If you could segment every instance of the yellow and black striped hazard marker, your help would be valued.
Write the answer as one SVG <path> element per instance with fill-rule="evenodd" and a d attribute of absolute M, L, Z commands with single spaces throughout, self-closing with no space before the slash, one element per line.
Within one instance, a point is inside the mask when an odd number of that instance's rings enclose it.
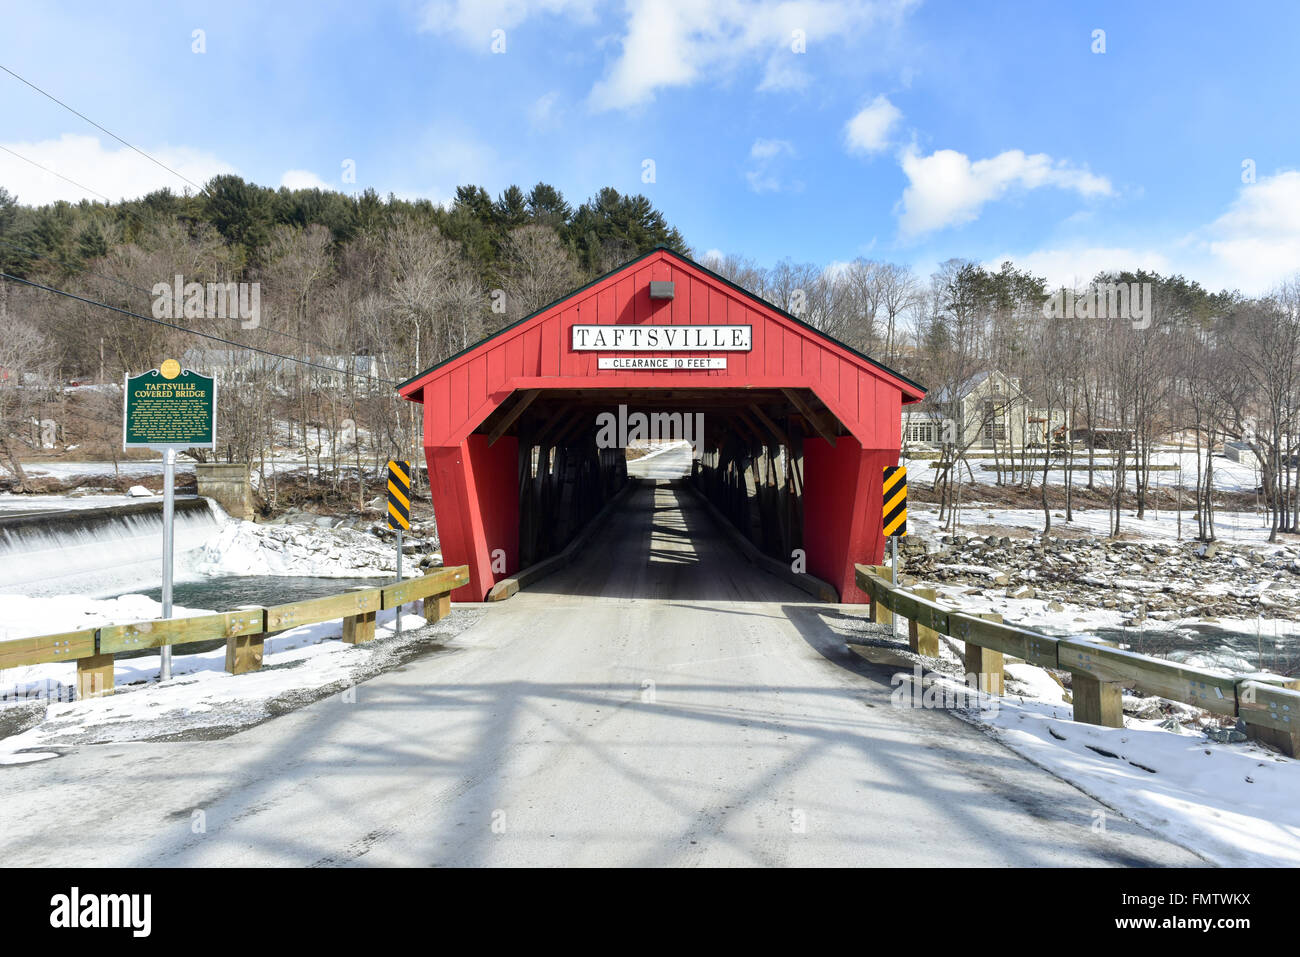
<path fill-rule="evenodd" d="M 907 516 L 907 495 L 906 466 L 885 466 L 883 470 L 883 482 L 882 511 L 884 536 L 905 536 L 907 532 L 906 520 Z"/>
<path fill-rule="evenodd" d="M 392 529 L 410 530 L 410 462 L 391 459 L 388 464 L 388 526 Z"/>

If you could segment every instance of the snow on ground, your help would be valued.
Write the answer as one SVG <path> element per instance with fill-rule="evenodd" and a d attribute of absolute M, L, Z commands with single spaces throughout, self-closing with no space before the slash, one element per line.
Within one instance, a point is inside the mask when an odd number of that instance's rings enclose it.
<path fill-rule="evenodd" d="M 900 707 L 948 707 L 958 716 L 981 727 L 1017 753 L 1067 781 L 1128 818 L 1191 849 L 1213 863 L 1228 866 L 1300 867 L 1300 764 L 1256 743 L 1225 744 L 1211 741 L 1197 724 L 1195 708 L 1176 706 L 1174 720 L 1125 717 L 1125 728 L 1113 729 L 1075 723 L 1062 686 L 1047 670 L 1028 664 L 1008 664 L 1006 694 L 996 697 L 978 694 L 961 683 L 963 641 L 942 637 L 939 661 L 906 655 L 921 666 L 894 676 L 894 704 Z M 1126 697 L 1127 708 L 1158 701 Z M 1101 820 L 1087 823 L 1098 830 L 1106 824 Z"/>
<path fill-rule="evenodd" d="M 378 612 L 375 641 L 355 646 L 341 643 L 341 621 L 308 625 L 271 636 L 264 641 L 264 664 L 260 671 L 235 676 L 225 672 L 225 646 L 204 653 L 173 655 L 173 679 L 159 684 L 160 655 L 156 652 L 115 661 L 115 695 L 73 702 L 76 664 L 51 664 L 0 670 L 0 722 L 10 709 L 33 708 L 28 728 L 0 739 L 0 765 L 57 756 L 57 751 L 41 750 L 66 744 L 147 739 L 160 735 L 249 726 L 274 715 L 273 702 L 296 696 L 301 704 L 315 692 L 339 690 L 369 677 L 406 655 L 422 651 L 465 628 L 480 612 L 457 611 L 430 629 L 419 615 L 421 602 L 405 606 L 403 636 L 395 636 L 395 612 Z M 62 624 L 76 627 L 157 618 L 160 605 L 140 595 L 120 599 L 67 601 Z M 177 609 L 177 617 L 209 613 L 192 609 Z M 32 600 L 29 617 L 48 600 Z M 51 617 L 45 613 L 40 622 L 47 626 Z"/>
<path fill-rule="evenodd" d="M 1181 466 L 1181 473 L 1175 468 L 1168 470 L 1153 470 L 1151 474 L 1152 491 L 1161 494 L 1172 491 L 1180 482 L 1184 488 L 1195 488 L 1197 472 L 1197 459 L 1194 451 L 1167 450 L 1152 452 L 1152 466 Z M 1215 490 L 1224 492 L 1241 491 L 1250 492 L 1260 485 L 1259 471 L 1255 466 L 1237 463 L 1216 454 L 1213 460 L 1213 482 Z M 983 468 L 994 464 L 994 458 L 975 457 L 975 449 L 968 458 L 969 472 L 964 465 L 959 473 L 963 482 L 974 480 L 977 484 L 992 485 L 998 481 L 998 471 Z M 936 472 L 933 459 L 901 458 L 900 464 L 906 465 L 913 482 L 929 482 Z M 1071 472 L 1072 482 L 1077 489 L 1087 482 L 1087 452 L 1077 452 Z M 1099 469 L 1094 474 L 1094 484 L 1101 489 L 1113 488 L 1113 472 Z M 1066 484 L 1064 468 L 1051 468 L 1048 472 L 1048 484 L 1058 486 Z M 1136 477 L 1132 470 L 1132 453 L 1126 459 L 1126 487 L 1135 488 Z M 1100 454 L 1097 458 L 1097 465 L 1111 465 L 1112 459 Z M 1035 487 L 1042 479 L 1041 461 L 1035 473 Z M 1002 460 L 1004 479 L 1008 472 L 1005 455 Z M 1204 469 L 1204 452 L 1200 466 Z"/>
<path fill-rule="evenodd" d="M 0 596 L 0 609 L 3 613 L 3 622 L 0 626 L 0 640 L 60 633 L 104 626 L 150 620 L 161 617 L 161 604 L 145 596 L 133 594 L 114 598 L 94 598 L 71 594 L 52 597 L 35 597 L 9 594 Z M 173 616 L 179 618 L 211 613 L 174 605 Z M 9 669 L 0 672 L 6 678 L 12 679 L 13 672 L 26 669 Z M 33 673 L 33 680 L 43 676 Z"/>
<path fill-rule="evenodd" d="M 347 529 L 325 529 L 305 524 L 261 525 L 244 521 L 235 521 L 226 524 L 201 547 L 186 555 L 186 567 L 197 575 L 281 575 L 319 577 L 378 577 L 394 575 L 396 569 L 394 546 L 366 532 Z"/>
<path fill-rule="evenodd" d="M 110 461 L 81 461 L 47 460 L 24 463 L 24 470 L 31 476 L 49 476 L 64 480 L 79 476 L 113 476 L 117 474 L 128 476 L 163 474 L 163 461 L 161 454 L 157 460 L 121 460 L 116 466 Z M 186 460 L 178 460 L 178 471 L 185 471 Z"/>
<path fill-rule="evenodd" d="M 1175 511 L 1148 509 L 1143 519 L 1137 519 L 1132 509 L 1126 508 L 1121 511 L 1121 535 L 1128 539 L 1170 542 L 1177 540 L 1188 541 L 1195 538 L 1196 528 L 1194 513 L 1184 510 L 1180 530 L 1178 516 Z M 1022 530 L 1025 536 L 1041 534 L 1044 523 L 1043 510 L 1033 508 L 1009 508 L 973 503 L 962 505 L 959 510 L 960 534 L 971 534 L 978 525 L 995 525 Z M 1214 522 L 1216 535 L 1219 540 L 1234 544 L 1258 545 L 1267 551 L 1279 550 L 1286 544 L 1268 545 L 1269 527 L 1266 514 L 1247 511 L 1215 511 Z M 1071 532 L 1105 538 L 1110 532 L 1110 513 L 1105 509 L 1074 509 L 1074 521 L 1066 523 L 1063 510 L 1053 508 L 1051 535 L 1059 535 Z M 909 531 L 935 540 L 944 533 L 938 520 L 938 507 L 914 503 L 908 510 Z"/>
<path fill-rule="evenodd" d="M 1025 697 L 1005 698 L 997 710 L 979 709 L 967 713 L 1012 749 L 1125 815 L 1224 866 L 1300 866 L 1300 763 L 1254 744 L 1219 744 L 1196 732 L 1176 733 L 1159 726 L 1159 721 L 1126 717 L 1123 730 L 1073 723 L 1071 705 Z M 1041 671 L 1028 665 L 1016 668 Z"/>
<path fill-rule="evenodd" d="M 1300 763 L 1255 742 L 1218 743 L 1205 734 L 1219 723 L 1185 704 L 1126 697 L 1126 708 L 1135 713 L 1172 712 L 1172 718 L 1126 716 L 1123 730 L 1076 724 L 1063 688 L 1048 671 L 1028 664 L 1007 665 L 1008 693 L 990 706 L 960 709 L 957 713 L 983 727 L 1016 752 L 1065 779 L 1132 820 L 1168 836 L 1219 865 L 1300 867 Z M 1170 652 L 1169 658 L 1230 673 L 1252 672 L 1259 666 L 1253 648 L 1232 647 L 1226 635 L 1256 635 L 1265 650 L 1300 634 L 1300 623 L 1284 618 L 1179 619 L 1124 628 L 1130 609 L 1095 607 L 1065 600 L 1009 597 L 1007 589 L 989 581 L 991 568 L 973 565 L 963 568 L 970 582 L 922 582 L 936 587 L 939 602 L 970 612 L 998 612 L 1005 621 L 1051 634 L 1091 634 L 1100 629 L 1115 629 L 1134 650 L 1142 651 L 1144 638 L 1196 626 L 1187 648 Z M 1042 510 L 1004 508 L 975 504 L 962 508 L 960 534 L 982 536 L 991 533 L 1027 539 L 1042 533 Z M 1218 513 L 1215 526 L 1220 539 L 1255 552 L 1287 558 L 1297 551 L 1294 536 L 1274 545 L 1267 543 L 1268 530 L 1253 513 Z M 1140 523 L 1125 509 L 1122 526 L 1126 539 L 1170 544 L 1179 536 L 1175 514 L 1150 511 Z M 937 669 L 922 679 L 961 692 L 963 642 L 942 636 L 940 661 L 926 660 L 923 667 Z M 1106 510 L 1075 510 L 1076 521 L 1068 524 L 1054 511 L 1051 535 L 1074 534 L 1103 539 L 1110 533 Z M 944 535 L 933 506 L 914 506 L 909 517 L 912 532 L 934 544 Z M 1205 584 L 1205 593 L 1231 591 L 1246 572 L 1225 566 L 1223 581 Z M 1157 572 L 1122 580 L 1137 593 L 1152 583 Z M 1196 530 L 1184 514 L 1182 539 L 1190 539 Z M 1226 634 L 1221 643 L 1212 637 L 1218 630 Z"/>

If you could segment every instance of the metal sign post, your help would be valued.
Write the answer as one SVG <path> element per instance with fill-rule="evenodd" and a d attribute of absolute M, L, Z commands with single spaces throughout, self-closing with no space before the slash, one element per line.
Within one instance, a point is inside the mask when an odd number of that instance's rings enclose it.
<path fill-rule="evenodd" d="M 902 466 L 885 466 L 882 473 L 882 525 L 883 533 L 890 541 L 892 564 L 892 580 L 895 587 L 901 585 L 901 573 L 898 550 L 898 539 L 907 534 L 907 495 L 906 468 Z M 899 616 L 894 614 L 892 627 L 895 635 L 899 634 Z"/>
<path fill-rule="evenodd" d="M 900 573 L 898 547 L 898 535 L 890 536 L 892 564 L 892 581 L 897 588 L 900 582 Z M 896 637 L 899 633 L 900 616 L 896 614 L 892 616 L 892 622 L 893 632 Z"/>
<path fill-rule="evenodd" d="M 396 570 L 398 583 L 402 582 L 403 531 L 410 528 L 410 462 L 401 460 L 390 460 L 388 464 L 388 526 L 396 531 Z M 400 635 L 402 608 L 399 603 L 396 612 L 395 633 Z"/>
<path fill-rule="evenodd" d="M 162 619 L 170 619 L 173 611 L 173 580 L 176 451 L 197 448 L 215 449 L 216 384 L 214 379 L 186 370 L 175 359 L 167 359 L 157 369 L 125 379 L 123 420 L 124 449 L 143 448 L 162 451 L 164 455 L 162 573 Z M 169 680 L 172 675 L 172 648 L 164 644 L 160 651 L 159 681 Z"/>
<path fill-rule="evenodd" d="M 397 582 L 400 583 L 403 578 L 402 561 L 403 539 L 403 530 L 399 527 L 396 531 L 396 574 Z M 402 605 L 400 604 L 396 607 L 395 624 L 395 634 L 400 635 L 402 631 Z"/>
<path fill-rule="evenodd" d="M 163 539 L 162 584 L 162 617 L 169 620 L 172 615 L 172 608 L 174 537 L 174 493 L 175 449 L 169 448 L 164 451 L 164 516 Z M 172 678 L 172 650 L 170 644 L 164 644 L 161 648 L 159 681 L 164 681 Z"/>

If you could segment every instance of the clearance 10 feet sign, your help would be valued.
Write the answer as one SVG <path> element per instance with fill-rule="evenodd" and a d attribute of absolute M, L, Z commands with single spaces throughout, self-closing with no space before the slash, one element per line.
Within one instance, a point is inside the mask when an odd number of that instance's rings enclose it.
<path fill-rule="evenodd" d="M 214 379 L 182 368 L 179 362 L 169 358 L 157 368 L 136 376 L 126 378 L 124 410 L 124 448 L 172 449 L 215 448 L 215 423 L 216 385 Z"/>
<path fill-rule="evenodd" d="M 573 351 L 642 352 L 748 352 L 752 349 L 752 327 L 748 325 L 579 325 L 572 326 L 572 347 Z M 610 356 L 602 355 L 597 358 L 597 369 L 642 370 L 674 370 L 727 369 L 726 356 Z"/>

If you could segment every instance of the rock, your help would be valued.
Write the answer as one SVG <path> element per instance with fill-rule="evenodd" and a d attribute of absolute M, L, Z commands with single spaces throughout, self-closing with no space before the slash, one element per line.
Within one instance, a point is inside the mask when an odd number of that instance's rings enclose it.
<path fill-rule="evenodd" d="M 133 497 L 152 497 L 154 493 L 145 487 L 140 485 L 134 485 L 127 490 L 127 495 Z"/>
<path fill-rule="evenodd" d="M 1211 740 L 1220 743 L 1239 743 L 1248 740 L 1247 735 L 1235 728 L 1210 728 L 1205 731 L 1206 736 Z"/>
<path fill-rule="evenodd" d="M 1206 542 L 1195 547 L 1194 553 L 1198 558 L 1207 559 L 1213 559 L 1217 553 L 1218 547 L 1216 542 Z"/>
<path fill-rule="evenodd" d="M 1146 699 L 1139 702 L 1137 706 L 1133 709 L 1133 714 L 1140 719 L 1151 720 L 1161 717 L 1162 711 L 1158 700 L 1154 699 Z"/>
<path fill-rule="evenodd" d="M 993 582 L 998 585 L 1010 585 L 1010 576 L 1004 573 L 997 573 L 993 578 Z"/>
<path fill-rule="evenodd" d="M 1158 727 L 1176 734 L 1184 734 L 1185 730 L 1179 720 L 1175 716 L 1170 716 L 1159 723 Z"/>
<path fill-rule="evenodd" d="M 1020 586 L 1018 587 L 1009 587 L 1006 591 L 1006 597 L 1014 599 L 1031 599 L 1035 597 L 1034 589 L 1028 586 Z"/>
<path fill-rule="evenodd" d="M 1047 602 L 1046 608 L 1049 612 L 1064 612 L 1064 606 L 1059 602 L 1055 600 L 1051 600 Z"/>

